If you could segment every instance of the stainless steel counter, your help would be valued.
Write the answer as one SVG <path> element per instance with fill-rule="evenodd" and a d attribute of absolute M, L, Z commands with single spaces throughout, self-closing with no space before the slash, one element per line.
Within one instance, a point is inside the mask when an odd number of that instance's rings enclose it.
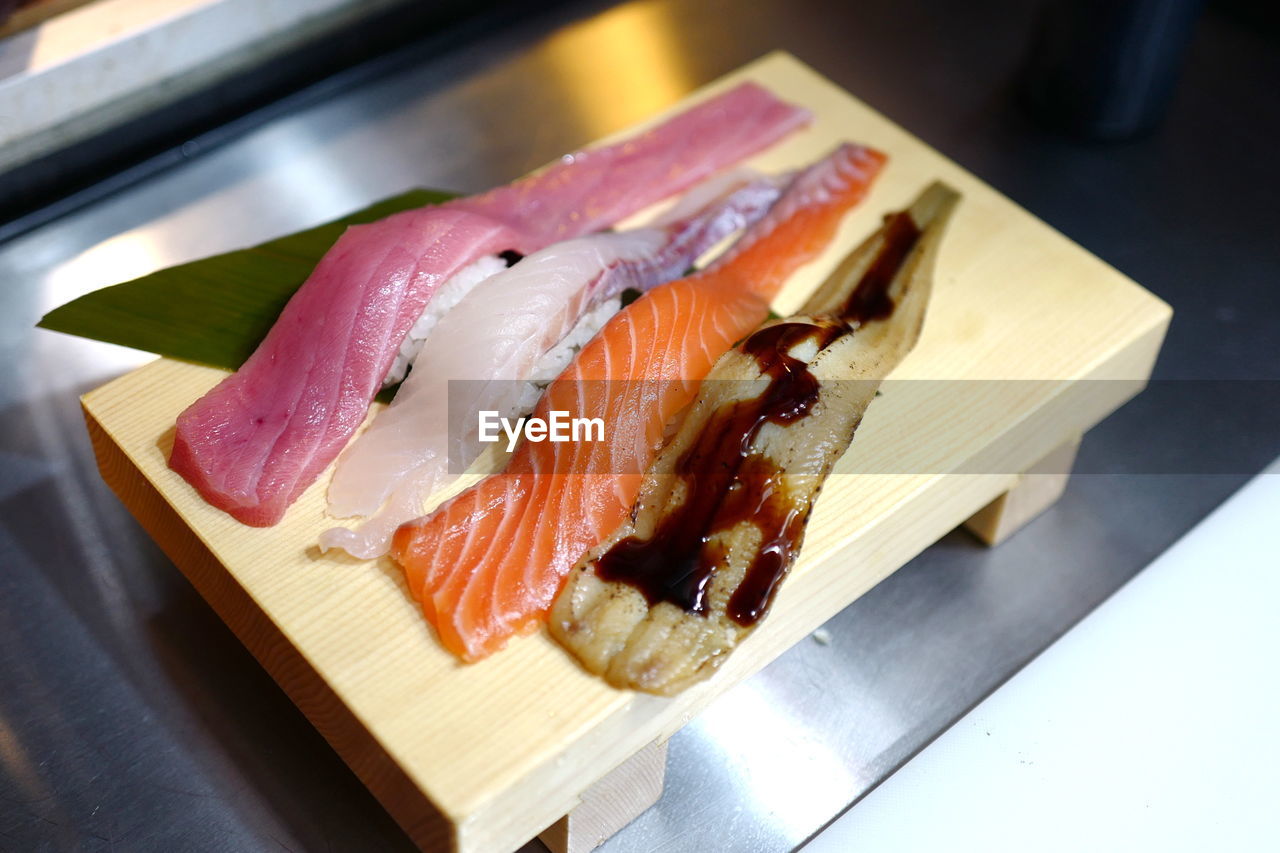
<path fill-rule="evenodd" d="M 830 622 L 827 642 L 804 642 L 692 721 L 672 742 L 666 793 L 658 805 L 607 844 L 605 850 L 793 848 L 852 803 L 1141 568 L 1279 451 L 1280 303 L 1274 235 L 1278 197 L 1272 151 L 1280 120 L 1273 108 L 1280 57 L 1272 42 L 1215 13 L 1205 20 L 1167 124 L 1148 139 L 1107 147 L 1065 141 L 1028 126 L 1010 106 L 1010 90 L 1031 25 L 1027 3 L 753 3 L 652 1 L 612 7 L 569 5 L 487 34 L 455 32 L 401 58 L 386 75 L 270 121 L 248 134 L 1 247 L 0 507 L 0 849 L 405 849 L 409 843 L 373 799 L 136 525 L 97 477 L 76 396 L 148 358 L 142 354 L 34 330 L 41 312 L 78 294 L 153 269 L 311 225 L 413 185 L 479 190 L 646 115 L 700 84 L 776 46 L 791 50 L 1172 303 L 1178 312 L 1152 389 L 1086 437 L 1077 475 L 1059 505 L 999 549 L 989 550 L 954 532 Z"/>

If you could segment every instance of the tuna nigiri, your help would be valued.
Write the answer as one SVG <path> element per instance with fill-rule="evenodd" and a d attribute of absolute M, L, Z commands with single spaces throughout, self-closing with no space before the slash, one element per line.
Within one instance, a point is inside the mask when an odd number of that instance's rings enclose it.
<path fill-rule="evenodd" d="M 465 660 L 475 661 L 502 647 L 513 634 L 532 630 L 544 617 L 572 564 L 620 524 L 638 494 L 643 472 L 661 442 L 666 424 L 692 400 L 699 382 L 719 356 L 767 317 L 769 301 L 796 268 L 813 258 L 828 244 L 846 211 L 861 199 L 884 161 L 881 153 L 847 144 L 799 175 L 765 217 L 748 230 L 733 248 L 704 271 L 655 288 L 614 317 L 546 391 L 534 414 L 543 417 L 555 409 L 602 419 L 607 426 L 604 443 L 524 443 L 503 474 L 491 476 L 453 498 L 425 518 L 399 528 L 391 552 L 404 569 L 408 585 L 447 648 Z"/>
<path fill-rule="evenodd" d="M 270 526 L 336 456 L 362 421 L 405 336 L 442 283 L 477 259 L 512 249 L 524 255 L 554 242 L 598 230 L 766 147 L 808 120 L 808 112 L 783 102 L 749 82 L 709 100 L 637 137 L 589 152 L 572 155 L 536 175 L 478 196 L 399 214 L 345 231 L 287 305 L 266 338 L 244 365 L 180 415 L 169 464 L 212 504 L 251 526 Z"/>
<path fill-rule="evenodd" d="M 461 471 L 479 455 L 477 413 L 489 410 L 507 418 L 527 411 L 525 379 L 530 379 L 541 358 L 574 328 L 580 317 L 609 301 L 616 308 L 623 289 L 642 291 L 682 274 L 709 248 L 764 214 L 780 193 L 781 180 L 744 175 L 728 186 L 713 178 L 722 192 L 702 208 L 663 227 L 645 227 L 623 232 L 592 235 L 558 243 L 524 258 L 513 267 L 480 283 L 431 330 L 391 405 L 341 456 L 329 489 L 330 513 L 338 517 L 373 516 L 357 529 L 335 528 L 321 535 L 321 547 L 338 547 L 365 558 L 385 554 L 396 527 L 422 514 L 424 499 L 448 481 L 449 470 Z"/>

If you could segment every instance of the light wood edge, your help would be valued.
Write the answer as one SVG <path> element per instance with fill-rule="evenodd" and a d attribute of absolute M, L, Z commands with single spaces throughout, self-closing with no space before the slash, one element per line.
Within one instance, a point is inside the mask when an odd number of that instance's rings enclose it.
<path fill-rule="evenodd" d="M 538 836 L 552 853 L 587 853 L 599 846 L 656 803 L 662 794 L 665 777 L 668 741 L 655 741 L 638 752 L 583 793 L 578 806 Z"/>
<path fill-rule="evenodd" d="M 300 653 L 285 637 L 109 435 L 82 397 L 82 408 L 95 456 L 104 481 L 195 588 L 359 778 L 369 788 L 416 845 L 425 850 L 457 849 L 456 823 L 440 812 L 407 776 Z"/>
<path fill-rule="evenodd" d="M 963 523 L 965 527 L 987 546 L 999 545 L 1054 504 L 1065 491 L 1082 437 L 1076 436 L 1056 448 L 1018 477 L 1016 484 Z"/>

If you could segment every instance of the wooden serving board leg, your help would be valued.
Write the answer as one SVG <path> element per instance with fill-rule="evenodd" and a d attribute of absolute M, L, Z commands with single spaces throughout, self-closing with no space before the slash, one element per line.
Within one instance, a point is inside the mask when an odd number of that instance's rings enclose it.
<path fill-rule="evenodd" d="M 600 845 L 657 802 L 663 790 L 667 752 L 667 741 L 655 741 L 634 755 L 584 792 L 578 806 L 538 836 L 552 853 L 586 853 Z"/>
<path fill-rule="evenodd" d="M 1080 444 L 1080 436 L 1075 436 L 1052 451 L 1021 475 L 1015 485 L 967 520 L 963 525 L 988 546 L 998 545 L 1057 501 L 1064 491 Z"/>

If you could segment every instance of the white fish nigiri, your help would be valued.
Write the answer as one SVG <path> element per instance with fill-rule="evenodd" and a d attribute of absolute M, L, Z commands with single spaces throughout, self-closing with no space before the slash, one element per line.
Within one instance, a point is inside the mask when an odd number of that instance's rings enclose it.
<path fill-rule="evenodd" d="M 482 449 L 477 436 L 477 412 L 498 411 L 504 418 L 519 414 L 529 398 L 522 383 L 532 377 L 540 360 L 570 333 L 588 311 L 602 323 L 608 317 L 598 309 L 628 289 L 644 290 L 681 275 L 702 253 L 764 214 L 781 192 L 781 179 L 739 176 L 693 214 L 660 225 L 567 240 L 525 257 L 514 266 L 479 283 L 432 328 L 392 403 L 342 455 L 328 492 L 330 514 L 338 517 L 369 516 L 356 530 L 338 527 L 321 534 L 322 548 L 339 547 L 356 556 L 370 558 L 386 553 L 397 526 L 420 515 L 426 499 L 472 462 Z"/>

